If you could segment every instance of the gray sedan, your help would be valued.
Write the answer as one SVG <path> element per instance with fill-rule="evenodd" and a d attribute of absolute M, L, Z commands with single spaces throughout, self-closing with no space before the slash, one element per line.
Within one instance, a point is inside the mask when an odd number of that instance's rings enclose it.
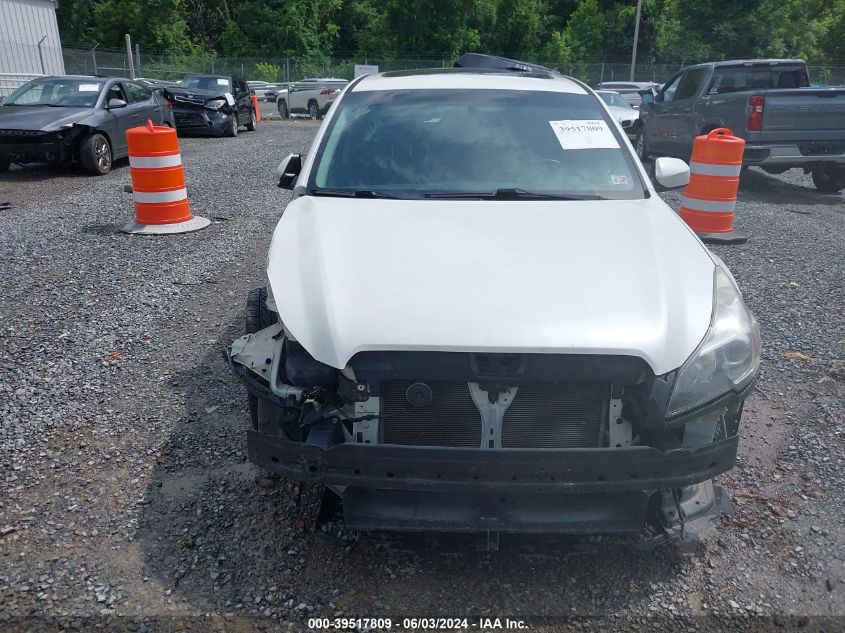
<path fill-rule="evenodd" d="M 35 79 L 18 88 L 0 106 L 0 172 L 6 171 L 12 162 L 21 164 L 35 162 L 60 163 L 79 163 L 86 172 L 97 175 L 109 173 L 114 160 L 128 156 L 126 129 L 145 124 L 147 120 L 174 127 L 171 105 L 156 91 L 129 79 L 86 76 L 59 76 Z"/>

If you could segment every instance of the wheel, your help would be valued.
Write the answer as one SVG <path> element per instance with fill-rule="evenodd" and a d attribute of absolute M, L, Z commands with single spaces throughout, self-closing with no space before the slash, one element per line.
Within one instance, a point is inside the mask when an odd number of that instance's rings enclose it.
<path fill-rule="evenodd" d="M 818 190 L 827 193 L 836 193 L 845 189 L 845 166 L 840 166 L 833 164 L 823 164 L 812 170 L 812 179 L 814 184 Z"/>
<path fill-rule="evenodd" d="M 289 118 L 290 114 L 286 101 L 283 99 L 279 99 L 277 102 L 277 109 L 281 118 L 285 119 Z"/>
<path fill-rule="evenodd" d="M 248 131 L 256 131 L 257 122 L 255 109 L 251 109 L 250 114 L 250 120 L 245 126 Z"/>
<path fill-rule="evenodd" d="M 637 134 L 635 142 L 635 150 L 642 163 L 649 160 L 649 156 L 647 142 L 645 137 L 644 130 L 640 129 L 640 130 Z"/>
<path fill-rule="evenodd" d="M 10 164 L 10 160 L 4 157 L 0 157 L 0 173 L 4 173 L 9 170 L 10 166 L 11 162 Z"/>
<path fill-rule="evenodd" d="M 308 105 L 308 112 L 309 116 L 312 120 L 316 120 L 320 118 L 319 108 L 316 101 L 311 101 Z"/>
<path fill-rule="evenodd" d="M 278 318 L 276 314 L 267 307 L 267 291 L 266 287 L 261 287 L 253 289 L 249 293 L 247 299 L 245 323 L 245 333 L 254 333 L 278 322 Z"/>
<path fill-rule="evenodd" d="M 229 121 L 225 130 L 225 135 L 229 137 L 236 137 L 238 133 L 239 122 L 238 120 L 238 116 L 236 113 L 231 116 Z"/>
<path fill-rule="evenodd" d="M 79 153 L 79 159 L 83 169 L 89 174 L 98 175 L 105 175 L 110 171 L 112 164 L 112 153 L 108 139 L 102 134 L 98 133 L 94 133 L 84 139 L 80 146 Z"/>
<path fill-rule="evenodd" d="M 257 332 L 277 322 L 278 320 L 277 315 L 266 306 L 267 292 L 266 287 L 260 287 L 252 290 L 248 293 L 245 318 L 245 332 L 248 334 Z M 258 398 L 248 392 L 248 401 L 251 420 L 254 428 L 258 428 Z"/>

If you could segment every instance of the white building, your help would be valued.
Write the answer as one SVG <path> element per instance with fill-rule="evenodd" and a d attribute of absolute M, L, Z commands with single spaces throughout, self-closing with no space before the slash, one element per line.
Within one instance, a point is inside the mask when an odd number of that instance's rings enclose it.
<path fill-rule="evenodd" d="M 0 95 L 7 94 L 22 83 L 39 75 L 65 74 L 64 65 L 56 15 L 57 0 L 0 0 Z"/>

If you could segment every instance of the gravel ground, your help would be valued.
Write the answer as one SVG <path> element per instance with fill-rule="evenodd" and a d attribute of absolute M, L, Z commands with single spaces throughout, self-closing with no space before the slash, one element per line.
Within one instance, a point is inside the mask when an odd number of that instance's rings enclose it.
<path fill-rule="evenodd" d="M 844 197 L 819 195 L 799 172 L 774 177 L 752 169 L 743 179 L 736 227 L 752 236 L 747 244 L 713 248 L 730 265 L 763 329 L 765 350 L 760 385 L 746 403 L 739 466 L 719 479 L 736 505 L 696 554 L 684 558 L 668 547 L 649 552 L 607 547 L 585 554 L 550 548 L 533 554 L 403 551 L 369 540 L 338 549 L 311 534 L 320 491 L 305 486 L 298 504 L 295 485 L 263 474 L 245 460 L 245 433 L 248 423 L 244 392 L 222 360 L 220 349 L 241 333 L 244 295 L 261 282 L 270 233 L 287 199 L 274 185 L 272 170 L 284 154 L 307 149 L 317 125 L 303 120 L 267 123 L 234 139 L 181 140 L 193 212 L 213 219 L 212 227 L 193 235 L 131 238 L 116 231 L 132 217 L 126 164 L 101 179 L 45 168 L 18 169 L 0 177 L 0 199 L 14 204 L 0 218 L 0 630 L 187 630 L 204 631 L 301 630 L 314 615 L 527 617 L 532 629 L 550 624 L 566 630 L 845 629 L 845 445 Z M 675 208 L 678 194 L 665 194 Z"/>

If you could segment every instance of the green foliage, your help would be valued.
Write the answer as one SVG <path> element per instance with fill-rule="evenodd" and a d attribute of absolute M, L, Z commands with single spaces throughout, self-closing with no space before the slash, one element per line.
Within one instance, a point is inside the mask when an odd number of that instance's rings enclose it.
<path fill-rule="evenodd" d="M 257 80 L 265 81 L 269 83 L 273 83 L 277 81 L 281 74 L 281 67 L 277 65 L 268 63 L 257 63 L 255 66 L 254 78 Z"/>
<path fill-rule="evenodd" d="M 215 55 L 230 59 L 249 58 L 249 69 L 262 56 L 271 66 L 288 57 L 296 60 L 298 69 L 334 68 L 345 71 L 347 66 L 332 65 L 332 57 L 378 60 L 385 67 L 405 58 L 436 59 L 447 65 L 464 50 L 480 51 L 548 63 L 581 74 L 604 61 L 623 63 L 630 55 L 637 0 L 107 0 L 62 0 L 57 4 L 61 36 L 66 43 L 99 42 L 102 48 L 122 48 L 126 32 L 141 46 L 142 54 L 159 55 L 168 67 L 180 60 L 199 60 L 210 66 Z M 672 68 L 702 60 L 741 57 L 779 56 L 845 60 L 845 0 L 643 0 L 637 59 L 646 64 L 664 63 Z M 255 69 L 257 74 L 270 73 L 270 68 Z"/>

